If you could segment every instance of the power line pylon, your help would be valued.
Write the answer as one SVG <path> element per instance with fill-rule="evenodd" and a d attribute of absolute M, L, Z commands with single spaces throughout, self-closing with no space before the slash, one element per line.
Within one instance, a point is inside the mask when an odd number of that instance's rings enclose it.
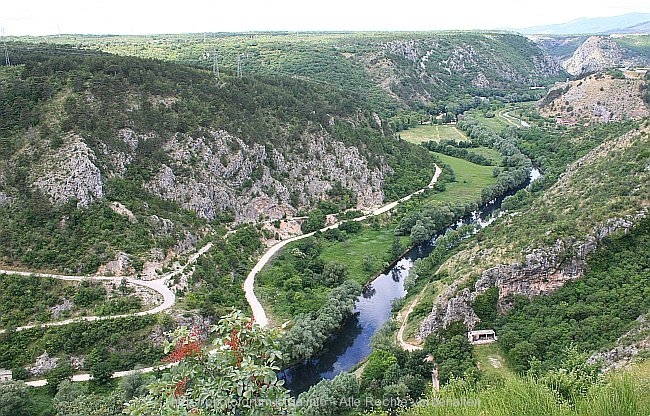
<path fill-rule="evenodd" d="M 9 57 L 6 39 L 4 27 L 3 29 L 2 27 L 1 31 L 4 53 L 4 65 L 7 66 L 11 66 L 10 58 Z"/>
<path fill-rule="evenodd" d="M 213 74 L 217 80 L 220 78 L 219 66 L 218 61 L 218 55 L 215 49 L 212 51 L 213 63 Z"/>

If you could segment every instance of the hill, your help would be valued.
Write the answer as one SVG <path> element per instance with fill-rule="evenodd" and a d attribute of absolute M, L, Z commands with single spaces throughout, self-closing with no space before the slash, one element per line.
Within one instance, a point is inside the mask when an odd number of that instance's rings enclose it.
<path fill-rule="evenodd" d="M 558 24 L 531 27 L 517 30 L 518 32 L 526 34 L 568 35 L 591 34 L 609 34 L 613 33 L 624 34 L 634 34 L 641 33 L 648 34 L 647 26 L 650 21 L 650 13 L 630 13 L 624 15 L 608 17 L 588 18 L 581 18 L 570 22 Z"/>
<path fill-rule="evenodd" d="M 647 90 L 647 81 L 643 79 L 644 74 L 634 71 L 612 71 L 608 74 L 598 73 L 578 80 L 556 85 L 538 105 L 541 114 L 547 117 L 555 117 L 558 122 L 567 125 L 588 122 L 607 122 L 628 119 L 638 119 L 650 115 L 649 103 L 644 100 L 643 91 Z"/>
<path fill-rule="evenodd" d="M 574 76 L 578 76 L 617 67 L 642 67 L 650 65 L 650 36 L 644 35 L 576 36 L 557 36 L 535 35 L 530 38 L 549 54 L 555 58 L 568 73 Z"/>
<path fill-rule="evenodd" d="M 492 325 L 493 321 L 486 321 L 483 309 L 477 311 L 472 307 L 479 304 L 477 300 L 492 287 L 497 288 L 492 307 L 501 312 L 508 311 L 519 294 L 530 298 L 553 292 L 568 282 L 583 277 L 586 269 L 585 262 L 607 236 L 626 232 L 646 216 L 649 205 L 647 164 L 650 130 L 646 122 L 637 130 L 628 131 L 624 127 L 600 128 L 579 138 L 575 136 L 573 143 L 566 142 L 555 152 L 566 153 L 571 148 L 587 146 L 591 143 L 603 141 L 600 145 L 570 165 L 554 184 L 523 209 L 502 217 L 492 227 L 490 236 L 479 238 L 463 250 L 452 256 L 439 268 L 423 268 L 441 277 L 448 276 L 452 283 L 437 299 L 430 314 L 420 328 L 419 336 L 423 338 L 455 321 L 462 321 L 471 328 Z M 543 142 L 537 141 L 535 153 L 546 146 Z M 525 132 L 522 137 L 536 137 L 533 132 Z M 529 191 L 522 191 L 520 198 Z"/>
<path fill-rule="evenodd" d="M 499 96 L 509 100 L 533 98 L 528 86 L 543 84 L 562 78 L 564 74 L 559 66 L 523 36 L 512 33 L 488 32 L 457 32 L 429 32 L 305 33 L 193 34 L 119 37 L 115 36 L 56 36 L 40 38 L 19 38 L 25 41 L 71 44 L 87 49 L 104 51 L 116 54 L 168 60 L 209 69 L 216 65 L 222 73 L 237 74 L 237 67 L 246 73 L 293 77 L 317 84 L 346 90 L 357 94 L 375 108 L 392 113 L 399 109 L 430 108 L 434 114 L 448 109 L 458 114 L 476 96 Z"/>
<path fill-rule="evenodd" d="M 427 184 L 434 171 L 433 158 L 407 143 L 395 139 L 380 117 L 349 93 L 285 77 L 247 76 L 214 78 L 210 72 L 173 63 L 56 48 L 27 46 L 12 58 L 17 66 L 0 68 L 2 157 L 0 163 L 0 193 L 2 204 L 3 262 L 17 266 L 57 268 L 71 272 L 94 272 L 121 251 L 133 256 L 132 263 L 138 271 L 144 259 L 165 259 L 167 255 L 185 252 L 219 223 L 229 224 L 294 215 L 299 210 L 311 209 L 321 199 L 332 201 L 336 209 L 371 207 Z"/>

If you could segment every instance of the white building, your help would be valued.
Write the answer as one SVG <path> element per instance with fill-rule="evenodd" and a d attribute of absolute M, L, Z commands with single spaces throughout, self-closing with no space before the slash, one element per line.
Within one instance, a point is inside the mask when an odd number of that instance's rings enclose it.
<path fill-rule="evenodd" d="M 490 329 L 486 330 L 481 330 L 469 331 L 467 335 L 468 337 L 468 341 L 473 345 L 486 344 L 494 342 L 498 339 L 496 335 L 494 330 Z"/>
<path fill-rule="evenodd" d="M 7 381 L 11 381 L 12 379 L 12 370 L 0 369 L 0 382 Z"/>

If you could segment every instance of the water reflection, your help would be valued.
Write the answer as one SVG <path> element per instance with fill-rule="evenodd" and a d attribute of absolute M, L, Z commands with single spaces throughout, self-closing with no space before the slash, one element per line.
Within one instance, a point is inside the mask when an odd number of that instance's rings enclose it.
<path fill-rule="evenodd" d="M 351 364 L 340 359 L 350 347 L 352 347 L 359 336 L 362 332 L 363 328 L 359 320 L 359 314 L 355 313 L 347 320 L 341 329 L 328 344 L 325 350 L 317 357 L 283 371 L 278 375 L 285 380 L 285 384 L 290 390 L 292 395 L 296 396 L 300 393 L 307 390 L 313 385 L 324 378 L 330 379 L 342 372 L 348 370 L 354 366 L 356 362 Z"/>
<path fill-rule="evenodd" d="M 404 297 L 405 293 L 403 282 L 416 260 L 428 256 L 434 248 L 438 234 L 430 241 L 414 247 L 390 268 L 370 283 L 357 300 L 354 313 L 337 334 L 332 337 L 325 349 L 318 357 L 285 370 L 281 374 L 286 380 L 286 386 L 294 397 L 305 391 L 322 379 L 331 379 L 342 372 L 351 370 L 371 353 L 370 340 L 377 330 L 390 318 L 393 299 Z M 475 212 L 461 219 L 449 228 L 456 228 L 463 224 L 475 223 L 478 228 L 482 228 L 492 223 L 495 219 L 494 212 L 500 207 L 505 195 L 492 201 Z M 532 169 L 529 180 L 518 189 L 525 187 L 542 176 L 537 169 Z M 513 195 L 517 189 L 507 194 Z"/>

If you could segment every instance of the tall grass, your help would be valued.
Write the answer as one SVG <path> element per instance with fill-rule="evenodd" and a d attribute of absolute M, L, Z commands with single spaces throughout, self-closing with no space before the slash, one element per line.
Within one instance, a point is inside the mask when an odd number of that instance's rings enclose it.
<path fill-rule="evenodd" d="M 575 406 L 571 406 L 560 399 L 557 393 L 545 385 L 531 378 L 519 378 L 507 379 L 502 386 L 488 388 L 478 392 L 446 386 L 436 395 L 430 397 L 428 401 L 403 413 L 401 416 L 572 416 L 650 416 L 650 378 L 626 373 L 607 377 L 602 383 L 593 386 L 587 395 L 578 399 Z"/>
<path fill-rule="evenodd" d="M 625 374 L 618 376 L 613 376 L 607 384 L 594 387 L 584 399 L 578 403 L 577 407 L 578 411 L 577 414 L 581 416 L 646 416 L 650 415 L 650 385 L 649 380 L 635 379 L 629 374 Z"/>

